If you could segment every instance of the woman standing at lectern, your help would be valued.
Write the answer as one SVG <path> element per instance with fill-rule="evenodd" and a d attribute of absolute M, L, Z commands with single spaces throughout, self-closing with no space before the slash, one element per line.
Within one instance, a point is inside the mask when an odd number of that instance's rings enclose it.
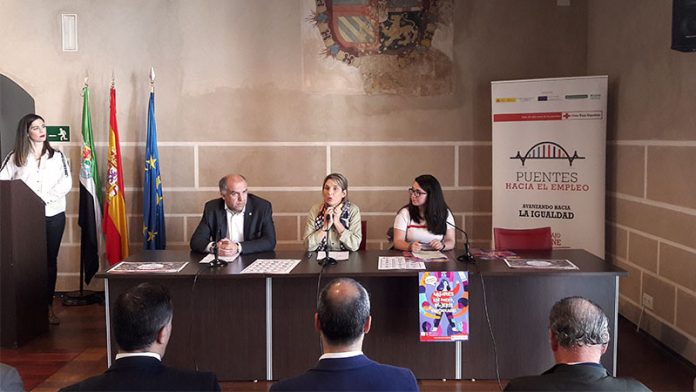
<path fill-rule="evenodd" d="M 72 186 L 72 181 L 69 167 L 63 153 L 51 147 L 47 139 L 45 121 L 41 116 L 34 114 L 27 114 L 19 121 L 14 148 L 1 164 L 0 169 L 0 180 L 21 180 L 41 198 L 45 204 L 48 277 L 47 304 L 50 324 L 57 325 L 60 321 L 53 311 L 52 305 L 57 275 L 57 257 L 65 225 L 66 196 Z"/>
<path fill-rule="evenodd" d="M 398 212 L 394 222 L 393 245 L 394 249 L 409 251 L 432 250 L 444 251 L 454 249 L 455 243 L 454 218 L 445 201 L 439 181 L 432 175 L 426 174 L 417 177 L 409 189 L 410 201 Z"/>
<path fill-rule="evenodd" d="M 339 173 L 332 173 L 325 177 L 322 188 L 323 202 L 313 206 L 310 210 L 306 222 L 303 237 L 306 248 L 310 251 L 323 251 L 327 249 L 333 251 L 343 250 L 354 251 L 359 249 L 362 237 L 360 209 L 348 200 L 347 196 L 348 186 L 348 181 L 345 176 Z"/>

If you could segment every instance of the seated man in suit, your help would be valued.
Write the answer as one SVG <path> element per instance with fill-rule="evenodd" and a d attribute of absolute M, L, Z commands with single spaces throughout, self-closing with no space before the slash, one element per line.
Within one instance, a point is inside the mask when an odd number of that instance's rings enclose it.
<path fill-rule="evenodd" d="M 205 205 L 202 219 L 191 237 L 190 246 L 192 250 L 203 253 L 211 253 L 215 240 L 218 244 L 219 256 L 233 256 L 239 253 L 248 254 L 274 250 L 276 242 L 275 230 L 272 218 L 272 207 L 270 202 L 247 192 L 247 183 L 245 178 L 238 174 L 231 174 L 222 178 L 219 182 L 219 189 L 222 198 L 208 201 Z"/>
<path fill-rule="evenodd" d="M 214 373 L 169 368 L 161 363 L 161 359 L 165 352 L 171 334 L 173 310 L 169 295 L 164 287 L 147 283 L 143 283 L 119 295 L 112 309 L 114 335 L 120 349 L 113 364 L 104 374 L 90 378 L 61 390 L 64 391 L 219 391 L 220 387 Z"/>
<path fill-rule="evenodd" d="M 588 300 L 580 297 L 569 297 L 557 302 L 551 310 L 549 331 L 551 348 L 553 352 L 556 365 L 541 375 L 516 378 L 510 381 L 506 387 L 505 391 L 560 391 L 564 390 L 587 391 L 650 391 L 644 385 L 633 379 L 612 377 L 600 363 L 600 358 L 606 351 L 610 337 L 607 317 L 599 306 Z"/>
<path fill-rule="evenodd" d="M 418 387 L 415 377 L 409 369 L 380 364 L 367 358 L 362 352 L 362 344 L 365 334 L 369 332 L 371 324 L 369 296 L 365 288 L 353 279 L 343 278 L 331 281 L 321 292 L 314 324 L 319 332 L 324 353 L 314 368 L 299 376 L 275 383 L 270 387 L 272 391 L 417 391 Z"/>

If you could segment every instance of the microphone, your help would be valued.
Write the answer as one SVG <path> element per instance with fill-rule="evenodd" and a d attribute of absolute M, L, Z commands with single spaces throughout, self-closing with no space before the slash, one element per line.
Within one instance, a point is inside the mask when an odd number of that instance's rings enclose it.
<path fill-rule="evenodd" d="M 219 228 L 217 229 L 212 248 L 214 256 L 214 259 L 209 263 L 209 267 L 212 268 L 224 266 L 225 266 L 229 263 L 227 261 L 219 259 L 219 248 L 218 243 L 220 239 L 221 235 L 220 229 Z"/>
<path fill-rule="evenodd" d="M 458 231 L 464 234 L 465 238 L 464 250 L 464 254 L 457 257 L 457 260 L 461 262 L 472 262 L 476 261 L 470 252 L 470 245 L 468 235 L 466 231 L 447 221 L 446 220 L 447 225 L 452 227 Z"/>
<path fill-rule="evenodd" d="M 333 210 L 331 207 L 330 212 L 327 210 L 329 213 L 329 218 L 330 222 L 327 229 L 325 231 L 324 229 L 326 242 L 325 253 L 325 257 L 322 259 L 318 259 L 318 264 L 323 267 L 327 265 L 333 265 L 337 264 L 337 261 L 329 256 L 329 234 L 331 227 L 333 224 Z M 317 254 L 317 258 L 319 257 Z M 325 217 L 326 220 L 326 214 Z"/>
<path fill-rule="evenodd" d="M 319 265 L 323 266 L 330 265 L 336 265 L 337 261 L 329 256 L 329 251 L 328 240 L 329 230 L 325 230 L 327 243 L 325 249 L 325 257 L 322 259 L 318 260 Z"/>

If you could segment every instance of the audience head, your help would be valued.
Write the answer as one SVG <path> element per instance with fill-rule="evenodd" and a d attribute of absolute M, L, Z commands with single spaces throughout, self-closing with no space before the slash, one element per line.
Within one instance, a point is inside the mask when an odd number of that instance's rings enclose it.
<path fill-rule="evenodd" d="M 332 281 L 323 288 L 319 297 L 317 315 L 318 326 L 326 342 L 335 346 L 346 346 L 354 343 L 370 330 L 370 301 L 368 292 L 359 282 L 349 278 L 340 278 Z"/>
<path fill-rule="evenodd" d="M 599 363 L 602 355 L 607 349 L 610 338 L 608 323 L 608 318 L 600 307 L 587 299 L 580 297 L 567 297 L 556 303 L 551 310 L 549 318 L 549 331 L 551 348 L 557 363 L 594 362 Z"/>
<path fill-rule="evenodd" d="M 247 184 L 245 177 L 239 174 L 229 174 L 220 179 L 219 186 L 220 193 L 225 202 L 227 208 L 237 213 L 241 212 L 244 208 L 246 204 L 248 195 Z"/>
<path fill-rule="evenodd" d="M 115 338 L 121 350 L 128 352 L 149 351 L 153 345 L 162 345 L 161 356 L 168 341 L 173 313 L 173 309 L 169 293 L 164 287 L 147 283 L 143 283 L 129 289 L 117 297 L 114 305 L 113 314 L 113 321 Z"/>
<path fill-rule="evenodd" d="M 32 142 L 37 143 L 42 143 L 42 155 L 48 150 L 52 158 L 54 151 L 49 144 L 46 131 L 44 118 L 36 114 L 31 113 L 22 117 L 18 123 L 14 151 L 14 161 L 17 167 L 26 165 L 26 158 L 32 150 Z"/>
<path fill-rule="evenodd" d="M 323 198 L 326 205 L 333 207 L 337 206 L 344 201 L 347 195 L 348 187 L 348 181 L 346 177 L 339 173 L 331 173 L 324 178 L 322 189 Z"/>
<path fill-rule="evenodd" d="M 551 332 L 556 338 L 560 346 L 568 348 L 572 347 L 598 345 L 604 345 L 608 344 L 610 337 L 608 325 L 608 318 L 600 307 L 589 300 L 581 297 L 569 297 L 561 300 L 555 304 L 551 310 L 549 318 L 550 323 L 549 326 Z"/>
<path fill-rule="evenodd" d="M 410 202 L 408 206 L 410 216 L 415 222 L 420 222 L 422 218 L 425 218 L 429 231 L 436 234 L 444 234 L 447 230 L 447 226 L 446 222 L 448 215 L 449 209 L 444 199 L 443 191 L 439 182 L 435 177 L 429 174 L 425 174 L 417 177 L 409 189 L 410 197 Z"/>

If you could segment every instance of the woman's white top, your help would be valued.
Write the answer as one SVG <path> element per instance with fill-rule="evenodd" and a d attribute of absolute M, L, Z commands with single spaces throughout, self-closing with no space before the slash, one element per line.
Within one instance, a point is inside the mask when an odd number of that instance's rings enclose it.
<path fill-rule="evenodd" d="M 429 248 L 429 242 L 433 240 L 444 241 L 444 235 L 436 234 L 429 231 L 428 232 L 427 223 L 424 218 L 418 223 L 412 220 L 409 213 L 408 208 L 402 208 L 395 217 L 394 228 L 405 232 L 405 240 L 410 243 L 415 242 L 419 242 Z M 454 227 L 454 218 L 451 212 L 448 211 L 447 222 Z"/>
<path fill-rule="evenodd" d="M 22 180 L 45 202 L 45 216 L 50 217 L 65 211 L 66 207 L 66 196 L 72 187 L 72 180 L 69 166 L 63 153 L 59 150 L 55 150 L 54 155 L 50 159 L 48 151 L 41 156 L 38 160 L 34 158 L 32 154 L 27 157 L 25 166 L 16 167 L 13 157 L 14 153 L 10 153 L 6 158 L 0 171 L 0 180 Z"/>

